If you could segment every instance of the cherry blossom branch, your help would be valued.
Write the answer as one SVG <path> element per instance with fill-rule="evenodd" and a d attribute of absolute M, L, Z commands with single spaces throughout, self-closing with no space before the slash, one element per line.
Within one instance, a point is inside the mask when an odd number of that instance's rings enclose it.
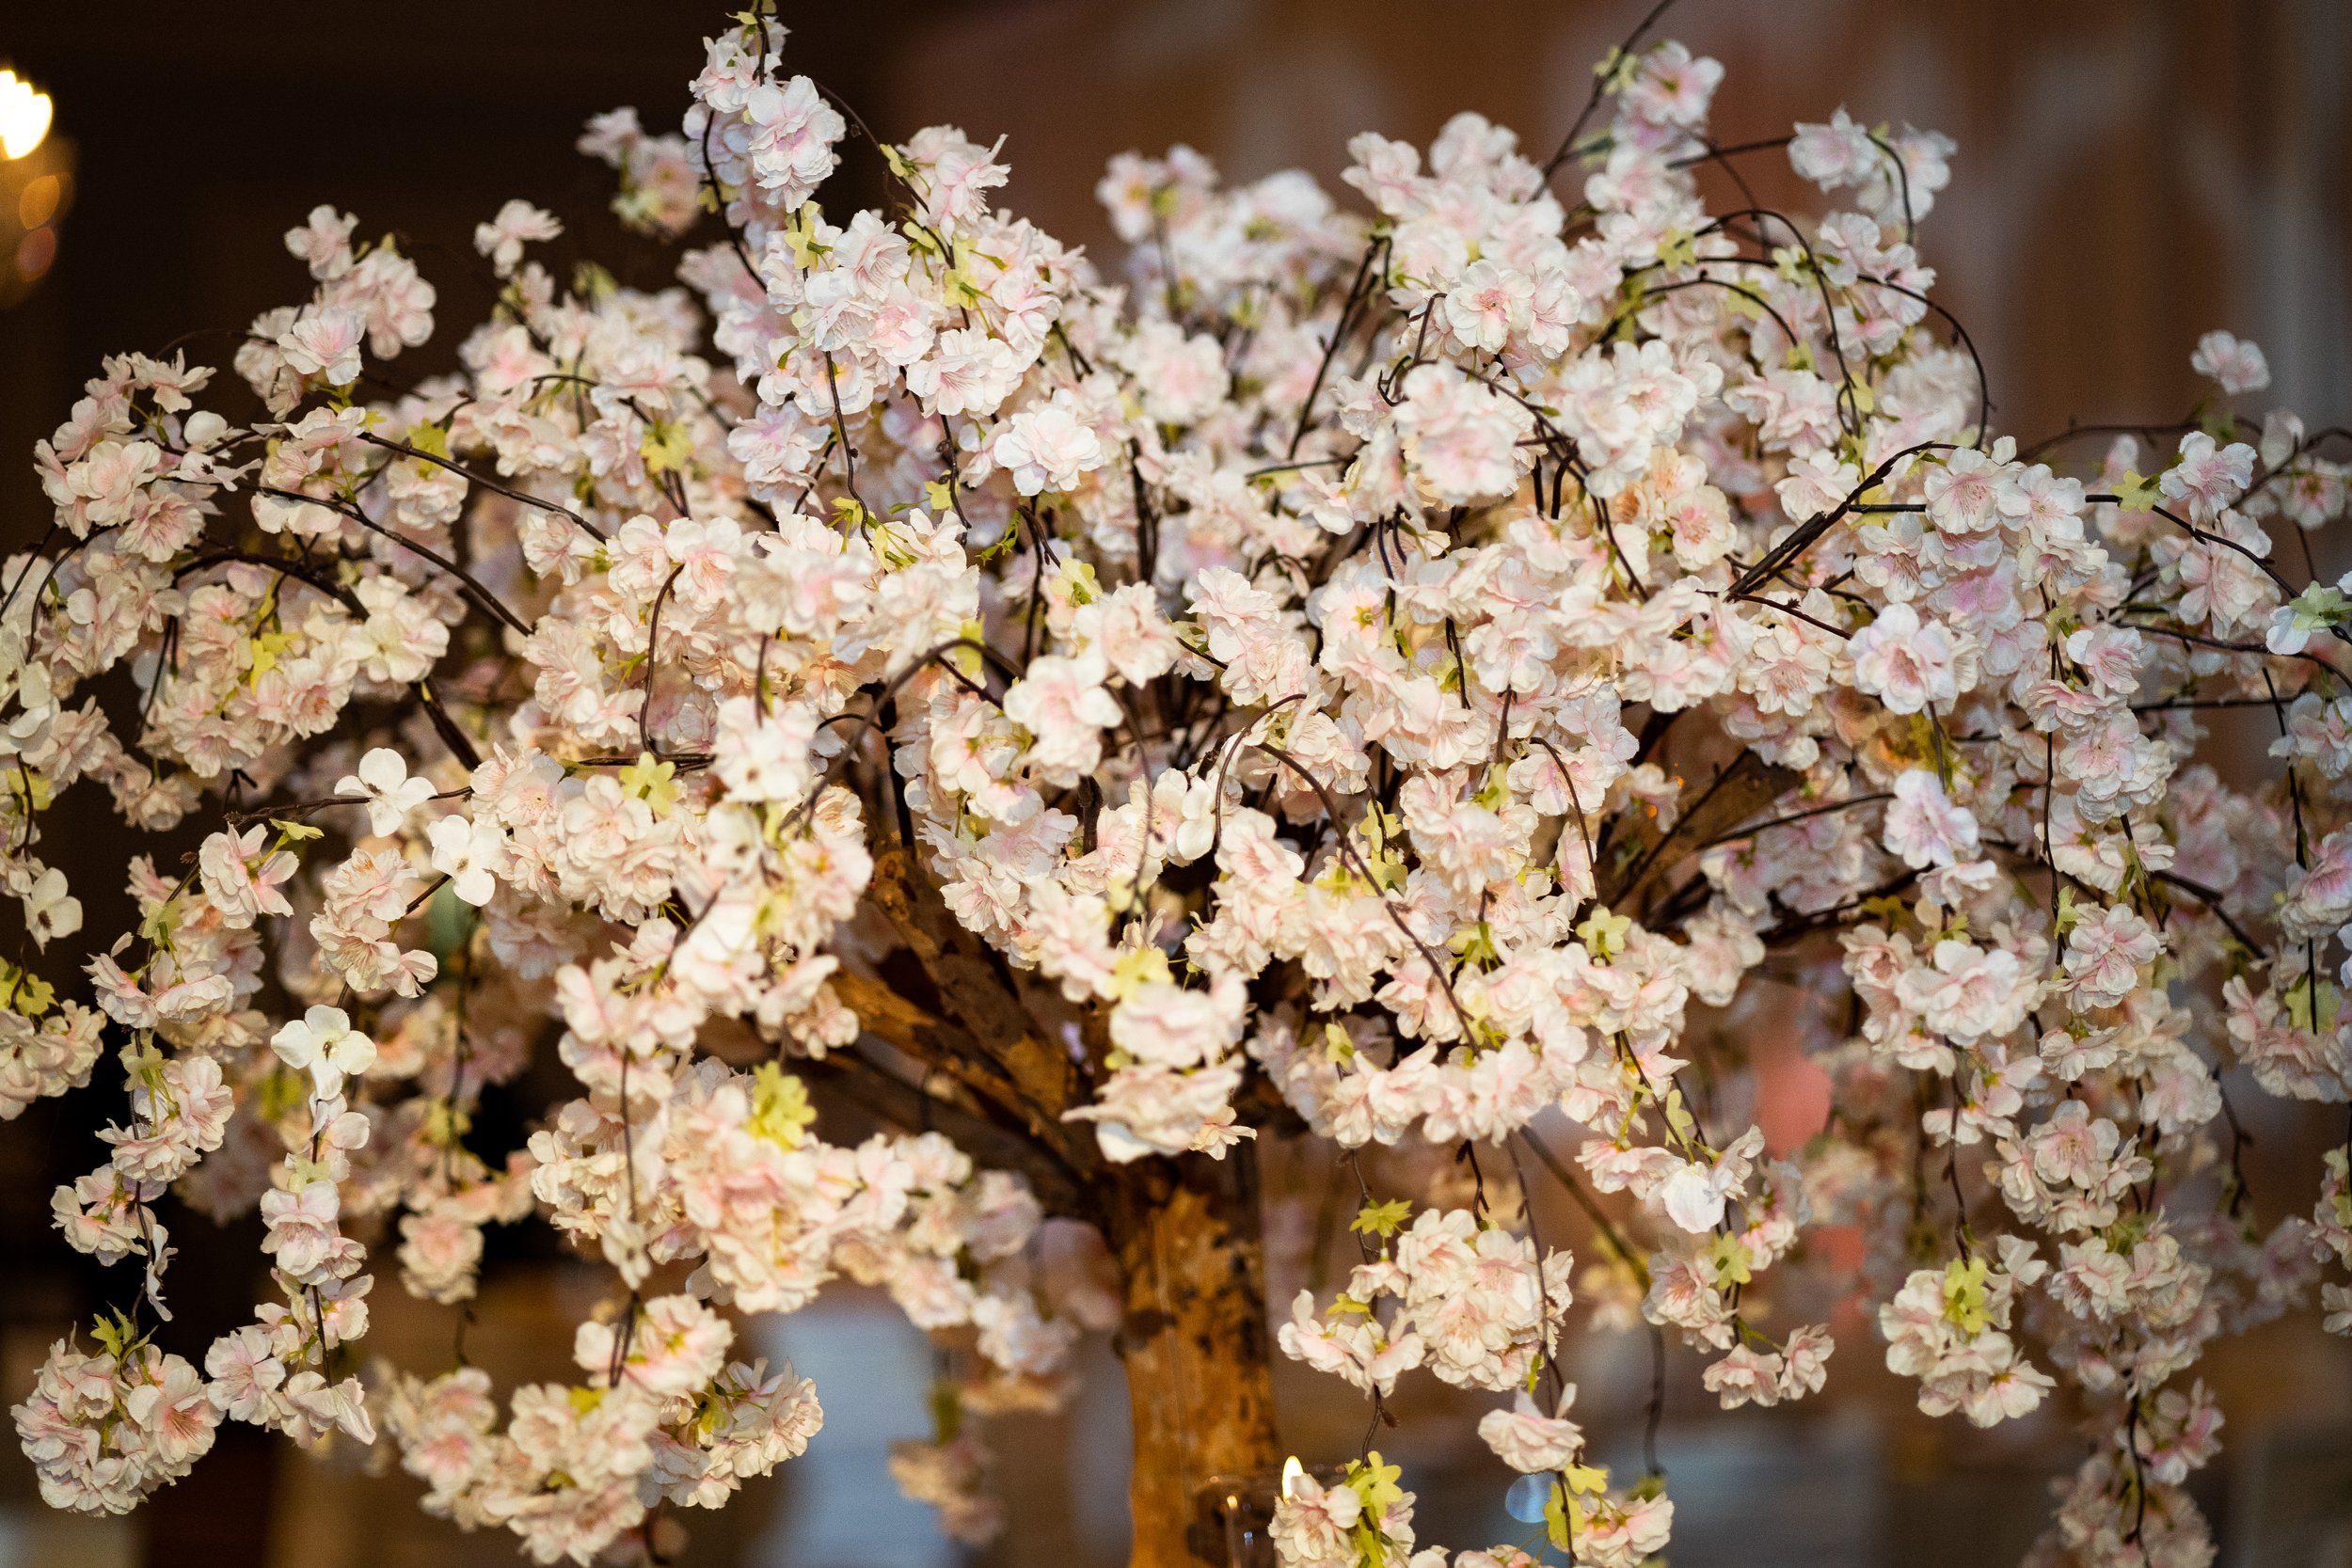
<path fill-rule="evenodd" d="M 1073 1169 L 1088 1167 L 1081 1148 L 1091 1143 L 1065 1130 L 1060 1117 L 1079 1102 L 1085 1078 L 1071 1054 L 1026 1027 L 1031 1017 L 985 948 L 955 920 L 913 859 L 913 846 L 888 846 L 876 852 L 867 897 L 887 920 L 949 1010 L 980 1049 L 1006 1073 L 1019 1097 L 1033 1137 L 1056 1148 Z"/>
<path fill-rule="evenodd" d="M 1726 162 L 1733 157 L 1756 151 L 1786 149 L 1796 139 L 1793 134 L 1769 137 L 1721 147 L 1708 144 L 1704 151 L 1667 161 L 1667 167 L 1679 170 L 1708 162 Z"/>
<path fill-rule="evenodd" d="M 1764 558 L 1736 579 L 1724 592 L 1725 598 L 1745 598 L 1757 585 L 1788 566 L 1860 504 L 1861 498 L 1885 480 L 1902 461 L 1928 451 L 1962 450 L 1954 442 L 1922 441 L 1893 453 L 1874 468 L 1836 508 L 1796 528 L 1781 544 L 1769 550 Z"/>
<path fill-rule="evenodd" d="M 1348 331 L 1351 319 L 1361 300 L 1375 257 L 1390 245 L 1388 236 L 1377 236 L 1368 245 L 1316 370 L 1287 448 L 1286 459 L 1295 458 L 1311 424 L 1311 413 L 1336 355 Z"/>
<path fill-rule="evenodd" d="M 1769 208 L 1754 207 L 1729 212 L 1713 220 L 1701 233 L 1726 230 L 1733 222 L 1743 217 L 1768 219 L 1785 228 L 1805 258 L 1805 270 L 1812 277 L 1822 305 L 1824 333 L 1833 356 L 1839 366 L 1840 379 L 1837 401 L 1841 427 L 1858 437 L 1862 430 L 1862 412 L 1853 395 L 1856 383 L 1837 329 L 1836 306 L 1829 292 L 1828 277 L 1802 228 L 1785 214 Z M 1731 258 L 1754 263 L 1753 259 Z"/>
<path fill-rule="evenodd" d="M 1555 152 L 1541 167 L 1546 182 L 1568 158 L 1579 135 L 1608 91 L 1611 78 L 1606 70 L 1597 72 L 1595 84 L 1588 97 Z M 1676 0 L 1659 0 L 1613 53 L 1606 64 L 1611 66 L 1629 56 L 1641 40 L 1672 6 Z"/>
<path fill-rule="evenodd" d="M 1518 1136 L 1584 1213 L 1614 1255 L 1633 1272 L 1645 1290 L 1650 1285 L 1650 1274 L 1644 1255 L 1631 1246 L 1595 1197 L 1590 1195 L 1542 1139 L 1530 1129 L 1521 1128 Z"/>
<path fill-rule="evenodd" d="M 230 549 L 212 552 L 182 563 L 172 573 L 175 581 L 202 570 L 233 562 L 258 565 L 298 581 L 342 605 L 351 614 L 364 620 L 368 610 L 356 595 L 317 576 L 301 562 L 256 551 Z M 425 716 L 449 750 L 469 771 L 479 766 L 479 753 L 444 708 L 428 675 L 411 684 Z M 160 689 L 162 671 L 158 671 L 156 685 Z"/>
<path fill-rule="evenodd" d="M 1754 752 L 1743 749 L 1729 766 L 1719 770 L 1696 801 L 1681 814 L 1673 829 L 1664 832 L 1603 891 L 1600 901 L 1613 908 L 1640 890 L 1654 871 L 1663 869 L 1705 844 L 1692 841 L 1712 837 L 1722 817 L 1736 823 L 1761 804 L 1784 795 L 1800 781 L 1792 770 L 1767 763 Z"/>
<path fill-rule="evenodd" d="M 1687 290 L 1710 286 L 1724 290 L 1753 303 L 1780 328 L 1791 348 L 1799 347 L 1804 341 L 1764 296 L 1735 281 L 1706 275 L 1703 270 L 1699 277 L 1645 287 L 1633 302 L 1603 325 L 1597 337 L 1604 342 L 1620 325 L 1637 318 L 1653 299 Z M 1625 276 L 1629 277 L 1665 265 L 1661 262 L 1633 269 Z M 1745 258 L 1727 258 L 1722 260 L 1745 261 Z M 1704 269 L 1708 261 L 1698 263 Z"/>
<path fill-rule="evenodd" d="M 1742 597 L 1739 602 L 1753 604 L 1788 615 L 1844 641 L 1850 641 L 1853 634 L 1849 630 L 1824 622 L 1795 607 L 1756 594 Z"/>
<path fill-rule="evenodd" d="M 1048 1213 L 1093 1221 L 1099 1209 L 1083 1179 L 1068 1168 L 1053 1147 L 1009 1132 L 994 1121 L 966 1111 L 930 1087 L 911 1085 L 881 1067 L 854 1053 L 834 1053 L 822 1059 L 807 1058 L 795 1063 L 794 1072 L 854 1103 L 871 1115 L 910 1132 L 939 1132 L 989 1166 L 1019 1173 Z"/>
<path fill-rule="evenodd" d="M 652 604 L 648 623 L 645 659 L 645 675 L 638 718 L 641 751 L 650 754 L 656 753 L 648 730 L 655 689 L 659 628 L 662 608 L 684 566 L 681 562 L 675 566 L 665 578 Z"/>
<path fill-rule="evenodd" d="M 1739 840 L 1754 837 L 1772 829 L 1783 827 L 1810 818 L 1843 811 L 1857 806 L 1895 799 L 1891 793 L 1881 791 L 1857 796 L 1736 829 L 1710 839 L 1695 847 L 1703 850 Z"/>
<path fill-rule="evenodd" d="M 2184 631 L 2171 626 L 2137 622 L 2125 623 L 2135 630 L 2219 651 L 2267 658 L 2288 658 L 2307 661 L 2332 674 L 2342 675 L 2334 666 L 2312 653 L 2277 654 L 2262 644 L 2233 643 Z"/>
<path fill-rule="evenodd" d="M 1475 1031 L 1454 990 L 1448 972 L 1423 940 L 1405 922 L 1388 895 L 1349 843 L 1334 801 L 1321 782 L 1286 752 L 1263 742 L 1250 742 L 1253 748 L 1287 768 L 1317 795 L 1333 828 L 1332 847 L 1352 872 L 1368 883 L 1394 928 L 1413 945 L 1438 983 L 1466 1042 L 1475 1037 Z"/>
<path fill-rule="evenodd" d="M 1989 380 L 1983 361 L 1970 334 L 1955 315 L 1942 304 L 1926 294 L 1887 279 L 1862 275 L 1860 280 L 1889 291 L 1925 306 L 1936 313 L 1951 327 L 1969 356 L 1979 386 L 1979 405 L 1973 450 L 1984 451 L 1988 442 L 1992 406 L 1989 395 Z"/>
<path fill-rule="evenodd" d="M 2230 913 L 2225 905 L 2223 894 L 2167 869 L 2147 868 L 2150 876 L 2188 894 L 2212 912 L 2238 942 L 2258 959 L 2267 959 L 2268 954 L 2263 945 L 2252 938 Z"/>
<path fill-rule="evenodd" d="M 455 579 L 477 605 L 523 637 L 528 637 L 533 628 L 520 619 L 464 568 L 429 546 L 405 536 L 368 516 L 360 507 L 331 497 L 320 497 L 257 484 L 255 493 L 303 504 L 316 505 L 359 523 L 363 528 L 410 551 Z"/>
<path fill-rule="evenodd" d="M 826 352 L 823 356 L 831 403 L 831 410 L 845 468 L 845 483 L 851 498 L 858 504 L 863 519 L 870 519 L 873 515 L 859 494 L 854 447 L 848 436 L 838 388 L 836 368 L 832 353 Z"/>
<path fill-rule="evenodd" d="M 403 455 L 441 467 L 463 477 L 477 485 L 525 505 L 564 516 L 586 531 L 600 543 L 609 543 L 608 536 L 581 515 L 569 508 L 529 494 L 483 475 L 453 461 L 402 441 L 392 440 L 362 430 L 358 435 L 359 439 Z"/>

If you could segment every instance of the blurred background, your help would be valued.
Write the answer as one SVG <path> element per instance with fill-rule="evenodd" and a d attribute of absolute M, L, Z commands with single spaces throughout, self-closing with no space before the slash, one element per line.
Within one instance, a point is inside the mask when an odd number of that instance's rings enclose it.
<path fill-rule="evenodd" d="M 108 352 L 176 346 L 220 365 L 250 318 L 308 290 L 278 237 L 321 200 L 358 214 L 362 236 L 394 231 L 440 289 L 440 342 L 416 356 L 422 374 L 488 306 L 470 228 L 516 195 L 556 210 L 570 230 L 555 257 L 596 256 L 628 283 L 660 287 L 674 261 L 606 217 L 610 173 L 570 148 L 587 115 L 626 103 L 666 130 L 725 5 L 622 0 L 293 8 L 241 0 L 172 8 L 134 0 L 101 13 L 56 3 L 0 7 L 0 61 L 54 100 L 55 126 L 38 150 L 0 161 L 0 552 L 27 546 L 49 519 L 29 459 Z M 1774 135 L 1836 109 L 1946 131 L 1961 147 L 1920 247 L 1989 365 L 1997 426 L 2030 441 L 2079 421 L 2180 417 L 2196 396 L 2186 358 L 2199 332 L 2227 326 L 2268 351 L 2277 396 L 2317 427 L 2352 419 L 2352 4 L 2321 0 L 1681 0 L 1661 30 L 1727 64 L 1713 127 L 1724 143 Z M 816 76 L 891 140 L 942 120 L 1007 145 L 1010 204 L 1116 267 L 1118 252 L 1090 192 L 1110 152 L 1190 142 L 1235 181 L 1298 166 L 1335 184 L 1347 135 L 1365 128 L 1424 144 L 1456 109 L 1476 108 L 1548 154 L 1590 90 L 1590 66 L 1639 19 L 1637 0 L 880 0 L 785 4 L 788 70 Z M 1718 1415 L 1677 1354 L 1659 1447 L 1677 1501 L 1676 1564 L 1995 1564 L 2015 1560 L 2045 1516 L 2048 1481 L 2081 1457 L 2063 1411 L 1985 1436 L 1917 1417 L 1864 1323 L 1841 1322 L 1830 1394 L 1795 1411 Z M 1118 1364 L 1105 1344 L 1089 1345 L 1084 1389 L 1060 1416 L 1001 1418 L 990 1427 L 1011 1527 L 985 1551 L 950 1544 L 884 1475 L 889 1441 L 927 1433 L 931 1349 L 884 1305 L 849 1291 L 757 1333 L 818 1381 L 829 1416 L 818 1445 L 723 1513 L 697 1519 L 682 1561 L 846 1568 L 1123 1561 L 1126 1410 Z M 66 1520 L 40 1509 L 12 1439 L 0 1451 L 0 1564 L 468 1564 L 515 1561 L 511 1537 L 466 1537 L 416 1513 L 408 1479 L 307 1458 L 235 1426 L 192 1477 L 125 1521 Z M 2208 1354 L 2229 1419 L 2224 1459 L 2198 1482 L 2228 1565 L 2352 1568 L 2352 1355 L 2304 1313 Z M 19 1400 L 46 1344 L 107 1293 L 48 1228 L 47 1193 L 91 1164 L 104 1089 L 40 1107 L 0 1135 L 0 1394 Z M 1463 1548 L 1523 1535 L 1501 1513 L 1504 1474 L 1469 1431 L 1476 1407 L 1423 1389 L 1383 1445 L 1421 1493 L 1422 1537 Z M 502 1382 L 564 1374 L 570 1328 L 605 1283 L 549 1249 L 492 1259 L 470 1353 Z M 170 1346 L 188 1353 L 249 1313 L 257 1242 L 182 1212 Z M 1638 1471 L 1651 1345 L 1631 1333 L 1578 1341 L 1579 1410 L 1605 1460 Z M 1309 1278 L 1329 1152 L 1308 1149 L 1268 1162 L 1276 1300 Z M 121 840 L 85 791 L 51 827 L 97 931 L 122 928 Z M 2311 1201 L 2317 1140 L 2292 1112 L 2264 1101 L 2252 1178 L 2264 1224 Z M 1287 1439 L 1311 1463 L 1354 1452 L 1363 1411 L 1336 1383 L 1282 1369 Z M 1759 1110 L 1779 1148 L 1820 1125 L 1782 1022 L 1756 1022 Z M 407 1366 L 439 1365 L 453 1324 L 386 1282 L 372 1345 Z M 851 144 L 828 208 L 881 198 L 873 152 Z M 1769 154 L 1747 169 L 1767 203 L 1817 204 Z M 1541 1211 L 1547 1235 L 1578 1235 L 1572 1215 Z"/>

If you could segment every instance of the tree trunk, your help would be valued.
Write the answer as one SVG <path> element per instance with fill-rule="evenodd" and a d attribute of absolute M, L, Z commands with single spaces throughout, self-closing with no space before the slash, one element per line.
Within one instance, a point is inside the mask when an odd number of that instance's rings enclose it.
<path fill-rule="evenodd" d="M 1281 1464 L 1272 1401 L 1262 1236 L 1253 1151 L 1244 1143 L 1220 1163 L 1200 1155 L 1139 1162 L 1120 1171 L 1106 1201 L 1111 1245 L 1122 1272 L 1125 1315 L 1119 1340 L 1129 1384 L 1134 1436 L 1132 1568 L 1189 1568 L 1225 1561 L 1223 1531 L 1216 1514 L 1202 1511 L 1203 1485 L 1212 1477 L 1268 1472 Z"/>

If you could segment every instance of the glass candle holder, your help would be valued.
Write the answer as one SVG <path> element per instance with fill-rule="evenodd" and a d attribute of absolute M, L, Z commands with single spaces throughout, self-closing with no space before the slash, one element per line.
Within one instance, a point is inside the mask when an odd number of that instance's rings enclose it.
<path fill-rule="evenodd" d="M 1276 1568 L 1277 1559 L 1271 1538 L 1271 1523 L 1291 1475 L 1309 1475 L 1326 1488 L 1339 1483 L 1344 1472 L 1339 1467 L 1290 1468 L 1213 1476 L 1199 1488 L 1198 1497 L 1204 1535 L 1213 1535 L 1228 1568 Z M 1208 1556 L 1198 1549 L 1211 1542 L 1196 1542 L 1196 1555 Z"/>

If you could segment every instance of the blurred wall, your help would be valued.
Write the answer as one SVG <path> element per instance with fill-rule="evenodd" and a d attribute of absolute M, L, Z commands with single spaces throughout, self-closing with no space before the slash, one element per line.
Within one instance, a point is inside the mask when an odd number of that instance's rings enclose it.
<path fill-rule="evenodd" d="M 1922 229 L 1922 252 L 1944 278 L 1939 296 L 1969 327 L 1989 362 L 2000 425 L 2026 437 L 2083 420 L 2179 414 L 2195 395 L 2185 359 L 2199 331 L 2225 325 L 2266 346 L 2283 396 L 2319 423 L 2352 414 L 2352 219 L 2344 171 L 2352 163 L 2345 89 L 2352 64 L 2352 6 L 2323 0 L 1680 0 L 1657 29 L 1726 63 L 1712 126 L 1724 145 L 1779 135 L 1844 104 L 1863 121 L 1907 120 L 1957 138 L 1952 184 Z M 1538 159 L 1549 154 L 1590 90 L 1590 68 L 1641 16 L 1641 4 L 1496 0 L 1026 0 L 961 8 L 911 30 L 884 81 L 888 127 L 953 120 L 982 140 L 1003 132 L 1014 175 L 1008 200 L 1056 232 L 1114 252 L 1090 192 L 1109 151 L 1189 141 L 1237 181 L 1301 166 L 1335 188 L 1348 135 L 1364 128 L 1425 145 L 1451 114 L 1470 107 L 1515 130 Z M 1780 153 L 1756 153 L 1740 166 L 1767 203 L 1817 211 L 1822 198 L 1795 181 Z"/>

